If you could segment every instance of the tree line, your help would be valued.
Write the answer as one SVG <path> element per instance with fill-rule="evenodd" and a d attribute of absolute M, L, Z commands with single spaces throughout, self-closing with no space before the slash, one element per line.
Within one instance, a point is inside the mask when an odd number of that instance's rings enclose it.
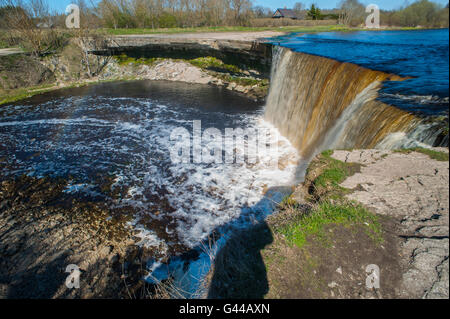
<path fill-rule="evenodd" d="M 449 27 L 449 8 L 448 3 L 445 7 L 429 0 L 419 0 L 411 4 L 404 6 L 397 10 L 380 10 L 380 24 L 384 26 L 415 27 Z M 367 14 L 365 11 L 365 6 L 357 0 L 343 0 L 339 5 L 339 22 L 346 25 L 353 26 L 360 26 L 364 21 Z"/>
<path fill-rule="evenodd" d="M 75 0 L 81 9 L 82 17 L 82 25 L 87 25 L 91 28 L 172 28 L 230 26 L 252 26 L 252 19 L 271 18 L 274 12 L 268 8 L 253 5 L 253 0 L 102 0 L 95 3 L 90 0 Z M 0 0 L 0 29 L 23 27 L 28 27 L 32 24 L 49 27 L 65 27 L 65 14 L 52 12 L 46 0 Z M 428 0 L 419 0 L 398 10 L 387 11 L 381 10 L 381 25 L 413 27 L 417 26 L 430 27 L 448 27 L 449 16 L 447 8 Z M 297 2 L 292 8 L 301 19 L 320 20 L 334 20 L 338 23 L 350 26 L 361 26 L 366 18 L 365 6 L 357 0 L 342 0 L 335 9 L 322 9 L 313 4 L 307 9 L 303 3 Z M 21 22 L 19 26 L 14 24 Z"/>

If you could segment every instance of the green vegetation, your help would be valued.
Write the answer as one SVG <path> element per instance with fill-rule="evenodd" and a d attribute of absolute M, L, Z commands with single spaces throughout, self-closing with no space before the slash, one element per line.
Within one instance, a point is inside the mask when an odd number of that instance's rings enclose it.
<path fill-rule="evenodd" d="M 32 97 L 41 94 L 56 90 L 57 89 L 68 89 L 72 88 L 81 87 L 93 84 L 92 82 L 73 82 L 61 87 L 55 86 L 55 84 L 49 84 L 24 88 L 13 90 L 8 91 L 6 95 L 0 94 L 0 106 L 5 104 L 12 103 Z M 137 79 L 133 77 L 123 77 L 107 80 L 103 80 L 95 81 L 95 83 L 106 83 L 118 81 L 132 81 Z"/>
<path fill-rule="evenodd" d="M 256 27 L 236 26 L 226 27 L 228 26 L 218 27 L 210 27 L 178 28 L 157 28 L 153 29 L 149 28 L 132 28 L 110 29 L 106 29 L 107 33 L 112 35 L 155 34 L 189 33 L 208 32 L 251 32 L 266 31 L 289 32 L 296 32 L 301 33 L 314 32 L 351 31 L 356 30 L 343 25 L 319 25 L 315 26 L 293 26 L 271 27 Z"/>
<path fill-rule="evenodd" d="M 53 84 L 46 84 L 48 85 L 37 86 L 29 88 L 25 88 L 14 90 L 13 90 L 5 95 L 4 96 L 0 95 L 0 105 L 16 102 L 33 96 L 36 95 L 51 91 L 54 89 Z"/>
<path fill-rule="evenodd" d="M 123 66 L 131 64 L 134 65 L 146 65 L 150 66 L 154 64 L 159 60 L 162 60 L 159 58 L 146 58 L 144 57 L 140 58 L 136 58 L 128 56 L 125 54 L 120 54 L 122 55 L 115 56 L 115 58 L 119 64 L 119 65 Z"/>
<path fill-rule="evenodd" d="M 220 60 L 216 58 L 212 57 L 200 57 L 200 58 L 189 60 L 189 63 L 200 68 L 205 69 L 221 70 L 233 73 L 242 73 L 242 70 L 238 67 L 234 65 L 225 64 Z"/>
<path fill-rule="evenodd" d="M 346 189 L 339 185 L 349 176 L 353 174 L 359 170 L 360 166 L 352 163 L 345 163 L 331 157 L 334 151 L 323 151 L 311 164 L 308 169 L 305 184 L 308 191 L 309 199 L 312 209 L 308 212 L 298 214 L 298 211 L 302 209 L 291 197 L 285 198 L 280 205 L 280 209 L 284 211 L 289 210 L 295 210 L 291 215 L 295 218 L 275 228 L 275 231 L 283 235 L 289 244 L 293 244 L 301 248 L 305 245 L 310 236 L 326 242 L 326 234 L 325 230 L 328 225 L 340 225 L 350 229 L 355 228 L 362 229 L 376 242 L 383 242 L 381 227 L 377 217 L 366 209 L 361 205 L 345 198 L 344 194 L 348 194 L 352 190 Z"/>
<path fill-rule="evenodd" d="M 234 76 L 226 75 L 215 75 L 219 78 L 228 82 L 233 82 L 239 85 L 246 86 L 251 86 L 256 85 L 261 87 L 268 88 L 270 82 L 266 79 L 258 79 L 243 77 Z"/>
<path fill-rule="evenodd" d="M 393 152 L 408 154 L 412 152 L 417 152 L 422 153 L 427 155 L 432 159 L 439 161 L 449 161 L 449 153 L 437 151 L 430 149 L 429 149 L 417 147 L 416 148 L 402 149 L 396 150 Z"/>
<path fill-rule="evenodd" d="M 277 232 L 283 234 L 288 243 L 293 244 L 301 248 L 306 244 L 309 236 L 313 236 L 323 242 L 326 242 L 326 226 L 331 224 L 343 226 L 347 228 L 355 227 L 363 227 L 365 231 L 374 241 L 379 242 L 383 241 L 381 234 L 381 226 L 377 217 L 366 209 L 361 205 L 352 202 L 340 203 L 331 203 L 327 201 L 323 201 L 316 206 L 308 215 L 297 215 L 296 219 L 277 229 Z"/>
<path fill-rule="evenodd" d="M 256 85 L 261 88 L 268 89 L 269 83 L 269 79 L 260 79 L 244 76 L 244 71 L 235 65 L 226 64 L 219 59 L 212 57 L 202 57 L 192 60 L 188 60 L 189 63 L 202 69 L 206 71 L 214 71 L 214 76 L 223 80 L 223 81 L 235 83 L 238 85 L 247 86 L 252 86 Z"/>
<path fill-rule="evenodd" d="M 310 9 L 309 9 L 307 13 L 308 17 L 309 17 L 313 20 L 320 20 L 322 15 L 321 12 L 321 10 L 314 5 L 316 4 L 312 4 Z"/>
<path fill-rule="evenodd" d="M 1 38 L 1 34 L 0 37 L 0 49 L 5 48 L 6 48 L 10 47 L 9 43 L 4 39 Z"/>
<path fill-rule="evenodd" d="M 308 167 L 307 176 L 314 176 L 314 173 L 320 166 L 322 171 L 317 177 L 308 180 L 311 190 L 310 192 L 311 200 L 316 201 L 331 199 L 342 199 L 343 195 L 347 194 L 349 191 L 339 185 L 341 183 L 348 177 L 359 171 L 360 165 L 352 163 L 346 163 L 332 158 L 333 151 L 325 151 Z"/>

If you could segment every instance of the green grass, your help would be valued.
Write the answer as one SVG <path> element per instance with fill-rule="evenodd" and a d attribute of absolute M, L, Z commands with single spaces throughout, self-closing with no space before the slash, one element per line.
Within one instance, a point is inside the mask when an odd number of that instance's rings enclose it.
<path fill-rule="evenodd" d="M 417 148 L 402 149 L 396 150 L 393 152 L 399 153 L 403 153 L 408 154 L 412 152 L 417 152 L 422 153 L 427 155 L 432 159 L 439 161 L 449 161 L 449 154 L 445 152 L 442 152 L 424 148 L 417 147 Z"/>
<path fill-rule="evenodd" d="M 101 80 L 93 82 L 87 82 L 89 81 L 81 82 L 83 81 L 69 83 L 62 87 L 55 87 L 55 83 L 32 87 L 14 90 L 7 93 L 7 95 L 0 95 L 0 106 L 5 104 L 12 103 L 29 98 L 34 96 L 52 91 L 59 89 L 67 89 L 86 86 L 96 84 L 113 82 L 120 81 L 133 81 L 137 79 L 133 77 L 122 77 L 120 78 L 111 79 L 105 80 Z"/>
<path fill-rule="evenodd" d="M 29 88 L 25 88 L 16 90 L 9 92 L 5 95 L 4 96 L 0 95 L 0 105 L 11 103 L 13 103 L 24 99 L 29 98 L 35 95 L 41 94 L 47 92 L 51 91 L 55 88 L 53 88 L 54 84 L 48 84 L 46 85 L 38 86 Z"/>
<path fill-rule="evenodd" d="M 233 73 L 242 73 L 242 70 L 238 67 L 234 65 L 226 64 L 222 61 L 214 57 L 207 56 L 209 57 L 202 57 L 190 60 L 188 62 L 195 66 L 196 66 L 203 69 L 212 69 L 210 68 L 218 69 Z"/>
<path fill-rule="evenodd" d="M 295 218 L 277 228 L 277 232 L 283 234 L 288 242 L 301 248 L 306 244 L 309 236 L 313 236 L 320 240 L 326 240 L 326 234 L 324 230 L 327 225 L 340 225 L 353 229 L 356 227 L 362 227 L 367 234 L 377 242 L 383 241 L 381 226 L 376 215 L 366 209 L 362 205 L 346 199 L 344 195 L 352 191 L 339 185 L 347 178 L 359 170 L 360 166 L 352 163 L 345 163 L 331 157 L 334 151 L 325 151 L 309 165 L 307 175 L 310 185 L 309 189 L 310 195 L 309 201 L 313 206 L 312 210 L 308 213 L 294 214 Z M 280 205 L 280 209 L 298 211 L 299 205 L 290 197 L 285 197 Z M 321 172 L 317 176 L 311 179 L 317 172 Z"/>
<path fill-rule="evenodd" d="M 7 48 L 9 47 L 9 44 L 5 41 L 1 39 L 0 40 L 0 49 Z"/>
<path fill-rule="evenodd" d="M 136 58 L 128 56 L 125 54 L 120 54 L 122 55 L 115 56 L 115 58 L 119 64 L 119 65 L 123 66 L 131 64 L 136 65 L 147 65 L 151 66 L 152 65 L 160 59 L 158 58 L 146 58 L 144 57 L 140 58 Z"/>
<path fill-rule="evenodd" d="M 150 29 L 144 29 L 140 28 L 132 29 L 106 29 L 107 33 L 114 35 L 122 35 L 145 34 L 162 34 L 185 33 L 210 32 L 246 32 L 269 31 L 292 32 L 314 32 L 337 31 L 349 31 L 354 29 L 340 25 L 327 25 L 325 26 L 296 26 L 274 27 L 244 27 L 240 26 L 226 27 L 206 27 L 184 28 L 172 28 Z"/>
<path fill-rule="evenodd" d="M 289 243 L 301 248 L 306 244 L 309 236 L 313 236 L 322 241 L 326 240 L 327 235 L 325 231 L 325 227 L 332 224 L 339 225 L 349 228 L 356 227 L 362 227 L 367 234 L 376 242 L 382 242 L 382 229 L 377 217 L 362 206 L 362 205 L 351 202 L 337 204 L 324 201 L 319 204 L 309 215 L 301 215 L 295 220 L 275 230 L 279 233 L 283 234 Z"/>
<path fill-rule="evenodd" d="M 318 26 L 292 26 L 270 27 L 250 27 L 236 26 L 226 27 L 227 26 L 212 27 L 176 28 L 161 28 L 157 29 L 145 28 L 115 29 L 105 29 L 108 34 L 115 35 L 127 35 L 150 34 L 169 34 L 186 33 L 209 32 L 248 32 L 269 31 L 288 32 L 286 33 L 295 32 L 299 33 L 303 32 L 307 33 L 312 32 L 351 31 L 358 31 L 362 30 L 367 31 L 371 31 L 388 30 L 386 29 L 372 29 L 356 28 L 340 25 L 322 25 Z M 397 27 L 393 28 L 387 28 L 394 30 L 416 30 L 419 28 L 411 27 Z"/>
<path fill-rule="evenodd" d="M 268 89 L 269 81 L 266 79 L 256 79 L 244 77 L 235 76 L 227 75 L 215 74 L 215 76 L 225 81 L 229 82 L 233 82 L 239 85 L 246 86 L 251 86 L 256 85 L 260 87 L 267 87 Z"/>
<path fill-rule="evenodd" d="M 312 181 L 311 185 L 313 189 L 311 194 L 316 200 L 333 199 L 341 199 L 349 191 L 339 185 L 349 176 L 352 175 L 360 169 L 360 165 L 352 163 L 345 163 L 331 157 L 334 151 L 325 151 L 321 153 L 316 164 L 325 167 L 317 177 Z M 310 166 L 307 171 L 308 174 L 312 166 Z"/>
<path fill-rule="evenodd" d="M 269 80 L 265 79 L 259 79 L 251 78 L 243 76 L 235 75 L 230 75 L 233 74 L 243 74 L 244 71 L 235 65 L 226 64 L 222 61 L 214 57 L 202 57 L 195 59 L 186 61 L 193 65 L 198 67 L 206 71 L 219 71 L 213 75 L 227 82 L 233 82 L 239 85 L 246 86 L 252 86 L 256 85 L 261 87 L 265 87 L 269 85 Z M 220 72 L 226 72 L 231 74 L 220 74 Z"/>

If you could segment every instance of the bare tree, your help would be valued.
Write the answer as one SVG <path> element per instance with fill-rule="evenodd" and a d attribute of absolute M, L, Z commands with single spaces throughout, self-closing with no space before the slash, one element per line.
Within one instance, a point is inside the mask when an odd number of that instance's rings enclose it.
<path fill-rule="evenodd" d="M 252 4 L 250 0 L 231 0 L 231 9 L 233 13 L 233 15 L 234 23 L 238 25 L 243 25 L 248 20 L 251 10 Z"/>
<path fill-rule="evenodd" d="M 74 29 L 75 40 L 80 48 L 82 53 L 82 63 L 86 68 L 86 72 L 89 77 L 97 76 L 109 62 L 111 58 L 111 54 L 90 54 L 93 52 L 101 51 L 105 52 L 113 40 L 110 36 L 100 30 L 97 29 L 97 17 L 94 11 L 95 6 L 92 0 L 90 7 L 86 4 L 85 0 L 77 0 L 76 4 L 77 4 L 80 10 L 80 29 Z"/>
<path fill-rule="evenodd" d="M 60 32 L 53 27 L 53 23 L 48 4 L 45 0 L 31 0 L 27 1 L 17 0 L 0 0 L 0 7 L 8 7 L 9 9 L 5 17 L 7 29 L 11 32 L 17 35 L 20 40 L 22 45 L 33 54 L 37 56 L 46 54 L 54 50 L 62 45 L 63 38 Z"/>
<path fill-rule="evenodd" d="M 299 12 L 303 11 L 305 9 L 305 5 L 304 4 L 300 2 L 296 2 L 293 7 L 293 10 Z"/>
<path fill-rule="evenodd" d="M 343 0 L 339 6 L 340 10 L 339 19 L 339 23 L 351 26 L 355 26 L 360 24 L 364 22 L 365 7 L 357 0 Z"/>

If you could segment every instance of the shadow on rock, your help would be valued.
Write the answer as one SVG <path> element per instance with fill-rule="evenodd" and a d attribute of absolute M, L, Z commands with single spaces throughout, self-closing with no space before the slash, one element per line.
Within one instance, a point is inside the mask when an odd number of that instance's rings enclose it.
<path fill-rule="evenodd" d="M 260 252 L 267 245 L 273 242 L 273 237 L 267 223 L 263 222 L 249 228 L 235 233 L 218 253 L 215 260 L 214 270 L 211 281 L 208 294 L 208 298 L 219 299 L 239 298 L 252 299 L 258 299 L 263 298 L 269 289 L 267 278 L 266 268 Z"/>

